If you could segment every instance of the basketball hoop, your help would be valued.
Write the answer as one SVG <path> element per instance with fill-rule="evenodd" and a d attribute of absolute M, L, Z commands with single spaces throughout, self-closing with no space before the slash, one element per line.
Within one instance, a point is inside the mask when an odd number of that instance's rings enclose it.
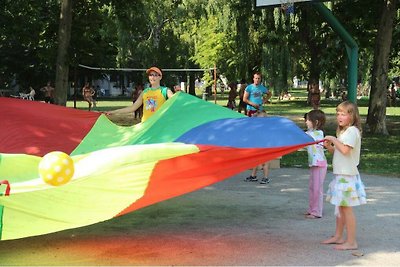
<path fill-rule="evenodd" d="M 281 10 L 287 15 L 294 14 L 295 9 L 294 6 L 294 0 L 280 0 L 281 6 Z"/>

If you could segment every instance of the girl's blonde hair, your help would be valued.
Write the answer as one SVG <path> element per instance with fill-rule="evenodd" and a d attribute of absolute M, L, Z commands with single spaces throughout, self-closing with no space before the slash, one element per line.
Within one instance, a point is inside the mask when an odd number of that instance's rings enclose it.
<path fill-rule="evenodd" d="M 362 132 L 361 119 L 359 113 L 359 111 L 357 105 L 353 103 L 348 101 L 344 101 L 337 106 L 336 111 L 339 112 L 344 112 L 350 114 L 352 118 L 351 125 L 349 126 L 355 126 L 360 131 L 360 135 Z M 338 135 L 342 132 L 347 129 L 348 125 L 343 127 L 338 125 L 336 132 L 337 136 Z"/>

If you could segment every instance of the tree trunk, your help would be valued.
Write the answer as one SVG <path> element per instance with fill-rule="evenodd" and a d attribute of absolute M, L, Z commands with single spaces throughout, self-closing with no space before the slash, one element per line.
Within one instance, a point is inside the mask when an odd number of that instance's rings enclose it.
<path fill-rule="evenodd" d="M 371 133 L 389 135 L 386 126 L 386 113 L 388 69 L 390 49 L 392 40 L 393 22 L 396 10 L 396 0 L 382 0 L 382 11 L 377 36 L 375 42 L 374 60 L 373 65 L 372 74 L 371 89 L 367 120 L 367 124 Z"/>
<path fill-rule="evenodd" d="M 58 39 L 58 49 L 56 67 L 55 97 L 56 104 L 65 106 L 67 99 L 68 82 L 69 70 L 69 62 L 67 59 L 71 33 L 72 15 L 72 0 L 61 0 L 61 9 L 59 26 Z"/>
<path fill-rule="evenodd" d="M 301 18 L 303 23 L 300 29 L 301 33 L 301 37 L 308 48 L 310 55 L 310 60 L 308 68 L 309 69 L 308 86 L 307 84 L 308 91 L 310 83 L 315 83 L 319 84 L 320 74 L 320 66 L 319 66 L 321 50 L 320 46 L 317 42 L 316 33 L 314 28 L 308 25 L 315 23 L 309 16 L 310 9 L 305 7 L 301 14 Z M 310 104 L 310 93 L 308 96 L 307 103 Z"/>

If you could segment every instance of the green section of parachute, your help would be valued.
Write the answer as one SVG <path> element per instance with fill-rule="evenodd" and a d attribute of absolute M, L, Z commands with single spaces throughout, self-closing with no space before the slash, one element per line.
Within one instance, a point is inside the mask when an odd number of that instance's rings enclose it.
<path fill-rule="evenodd" d="M 94 151 L 105 148 L 136 144 L 149 144 L 171 142 L 189 130 L 205 123 L 219 119 L 228 118 L 237 118 L 244 117 L 244 115 L 226 108 L 203 100 L 188 94 L 181 92 L 175 95 L 171 98 L 151 117 L 143 123 L 128 127 L 115 125 L 104 115 L 100 116 L 98 120 L 79 146 L 70 155 L 78 155 Z M 185 114 L 184 119 L 180 119 L 182 114 Z"/>

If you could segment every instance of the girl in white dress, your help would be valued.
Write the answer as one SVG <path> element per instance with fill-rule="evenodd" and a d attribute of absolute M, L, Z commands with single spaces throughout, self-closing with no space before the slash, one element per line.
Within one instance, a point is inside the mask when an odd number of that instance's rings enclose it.
<path fill-rule="evenodd" d="M 327 194 L 327 199 L 331 204 L 335 205 L 336 223 L 336 228 L 334 236 L 321 242 L 323 244 L 335 244 L 335 249 L 342 250 L 352 250 L 358 248 L 356 237 L 356 219 L 352 207 L 367 203 L 365 189 L 360 177 L 357 166 L 359 165 L 361 142 L 361 122 L 357 106 L 351 102 L 345 101 L 338 105 L 336 109 L 336 115 L 338 127 L 336 132 L 337 138 L 333 136 L 326 136 L 324 145 L 330 153 L 333 153 L 333 173 L 335 177 L 329 186 Z M 347 233 L 347 237 L 344 239 L 344 229 Z"/>

